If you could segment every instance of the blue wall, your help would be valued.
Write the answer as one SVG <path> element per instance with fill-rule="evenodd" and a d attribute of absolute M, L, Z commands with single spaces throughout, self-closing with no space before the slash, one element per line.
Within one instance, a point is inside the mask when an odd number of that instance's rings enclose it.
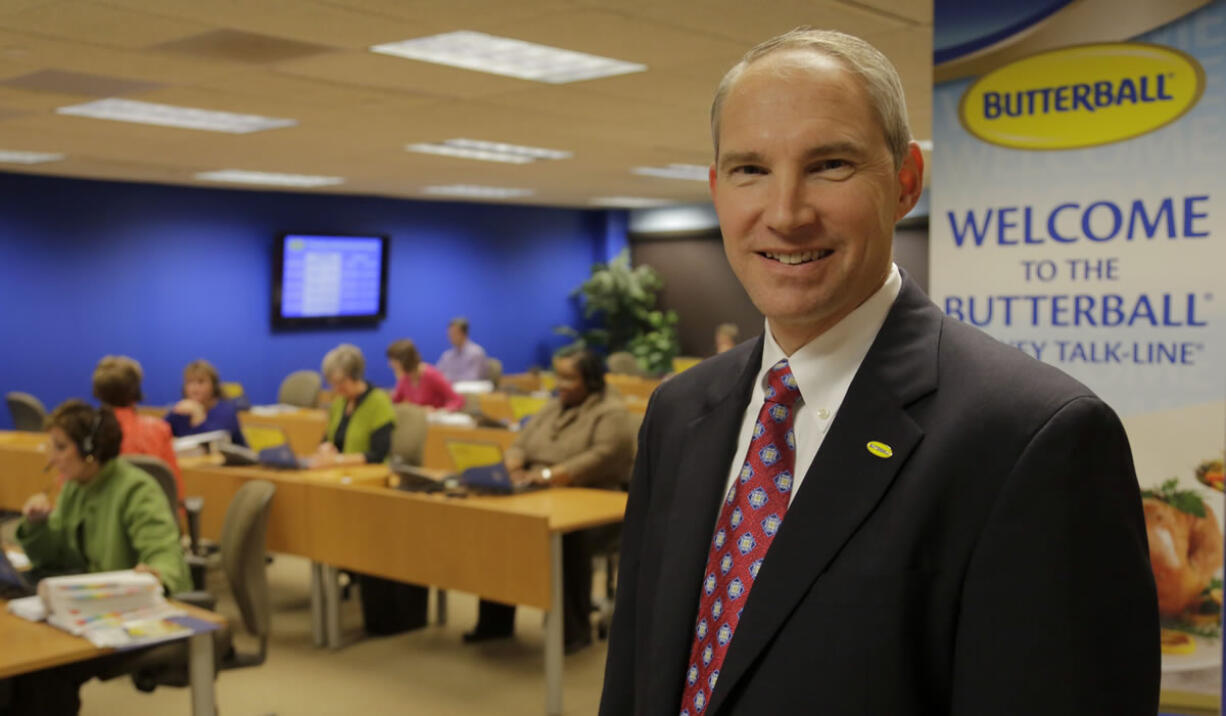
<path fill-rule="evenodd" d="M 22 390 L 35 394 L 50 408 L 69 397 L 90 397 L 92 367 L 107 353 L 130 354 L 144 365 L 146 403 L 163 404 L 178 398 L 183 365 L 202 356 L 214 362 L 225 380 L 241 381 L 254 402 L 273 402 L 280 380 L 295 368 L 317 369 L 324 353 L 340 342 L 355 342 L 367 355 L 369 379 L 383 386 L 393 381 L 382 352 L 393 339 L 411 337 L 431 363 L 447 346 L 444 329 L 452 315 L 469 316 L 473 337 L 513 373 L 547 361 L 551 351 L 566 341 L 551 331 L 555 324 L 576 324 L 579 315 L 568 293 L 587 277 L 592 261 L 604 260 L 618 230 L 624 234 L 625 216 L 613 212 L 206 189 L 62 179 L 0 173 L 0 391 Z M 284 231 L 387 234 L 391 236 L 388 317 L 379 327 L 272 331 L 269 316 L 272 252 L 277 236 Z M 12 427 L 7 410 L 0 410 L 0 428 Z"/>

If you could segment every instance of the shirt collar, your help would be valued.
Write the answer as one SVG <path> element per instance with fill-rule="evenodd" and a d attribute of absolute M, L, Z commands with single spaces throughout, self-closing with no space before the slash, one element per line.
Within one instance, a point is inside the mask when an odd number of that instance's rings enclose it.
<path fill-rule="evenodd" d="M 768 322 L 765 327 L 762 363 L 756 385 L 756 390 L 763 390 L 767 371 L 778 361 L 787 358 L 793 375 L 798 383 L 804 404 L 834 412 L 842 401 L 850 382 L 875 338 L 901 289 L 901 276 L 896 265 L 892 264 L 890 272 L 881 287 L 853 311 L 832 327 L 797 350 L 790 356 L 786 356 L 773 337 Z"/>

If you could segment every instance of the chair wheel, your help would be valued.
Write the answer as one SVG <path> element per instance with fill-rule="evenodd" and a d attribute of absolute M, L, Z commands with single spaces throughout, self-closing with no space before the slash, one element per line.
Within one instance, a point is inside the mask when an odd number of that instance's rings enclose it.
<path fill-rule="evenodd" d="M 135 688 L 140 691 L 146 693 L 152 693 L 157 688 L 158 684 L 154 674 L 144 670 L 131 674 L 131 679 Z"/>

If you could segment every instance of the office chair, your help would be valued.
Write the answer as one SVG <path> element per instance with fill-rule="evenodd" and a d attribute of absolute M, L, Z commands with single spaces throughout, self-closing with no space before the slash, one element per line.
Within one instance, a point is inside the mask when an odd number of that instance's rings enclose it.
<path fill-rule="evenodd" d="M 204 546 L 200 538 L 200 517 L 204 502 L 201 497 L 186 497 L 180 500 L 176 481 L 172 470 L 168 464 L 159 458 L 153 456 L 138 454 L 129 454 L 123 456 L 127 461 L 149 474 L 162 487 L 182 535 L 183 527 L 179 520 L 178 511 L 181 507 L 186 513 L 189 541 L 188 563 L 194 588 L 198 590 L 205 590 L 205 579 L 206 567 L 204 559 L 210 550 Z"/>
<path fill-rule="evenodd" d="M 485 362 L 484 371 L 484 378 L 492 382 L 495 389 L 498 389 L 503 375 L 503 364 L 499 359 L 493 358 L 487 358 Z"/>
<path fill-rule="evenodd" d="M 13 420 L 15 430 L 39 432 L 43 431 L 47 413 L 44 405 L 33 395 L 17 391 L 6 393 L 6 401 Z"/>
<path fill-rule="evenodd" d="M 299 370 L 288 375 L 282 382 L 279 388 L 277 403 L 307 408 L 316 408 L 322 386 L 322 378 L 318 372 L 311 370 Z"/>
<path fill-rule="evenodd" d="M 610 629 L 615 598 L 620 546 L 622 538 L 622 523 L 594 528 L 589 535 L 590 550 L 595 559 L 603 560 L 606 574 L 605 593 L 603 599 L 593 605 L 594 611 L 598 612 L 597 629 L 598 638 L 602 640 L 606 639 Z M 628 413 L 628 427 L 636 437 L 644 419 L 643 415 L 635 413 Z M 622 491 L 628 492 L 631 475 L 629 471 L 623 478 L 619 486 Z M 634 444 L 637 452 L 637 439 Z"/>
<path fill-rule="evenodd" d="M 249 410 L 251 406 L 251 402 L 240 382 L 224 382 L 221 384 L 222 392 L 222 398 L 234 401 L 238 410 Z"/>
<path fill-rule="evenodd" d="M 609 372 L 615 374 L 641 377 L 643 372 L 636 358 L 630 353 L 626 351 L 619 351 L 611 353 L 608 357 L 607 364 Z"/>
<path fill-rule="evenodd" d="M 424 447 L 428 430 L 427 411 L 421 406 L 409 403 L 399 403 L 394 406 L 396 417 L 396 424 L 392 434 L 391 445 L 392 459 L 414 466 L 421 466 L 424 454 Z M 439 624 L 445 624 L 447 617 L 447 592 L 443 589 L 436 589 L 436 619 Z"/>
<path fill-rule="evenodd" d="M 269 510 L 276 488 L 271 482 L 252 479 L 239 488 L 226 511 L 221 538 L 221 562 L 246 630 L 259 643 L 254 653 L 236 651 L 233 643 L 233 629 L 229 626 L 214 632 L 214 653 L 218 671 L 262 665 L 266 658 L 270 628 L 271 610 L 264 557 Z M 118 663 L 106 678 L 125 673 L 131 674 L 134 685 L 141 691 L 150 692 L 160 685 L 182 687 L 189 685 L 187 642 L 182 640 L 150 648 Z M 174 599 L 210 609 L 215 607 L 215 597 L 207 592 L 191 592 L 172 595 Z"/>
<path fill-rule="evenodd" d="M 408 465 L 418 466 L 422 464 L 424 449 L 428 427 L 426 410 L 421 406 L 409 403 L 399 403 L 394 406 L 396 418 L 396 422 L 391 439 L 391 455 Z"/>

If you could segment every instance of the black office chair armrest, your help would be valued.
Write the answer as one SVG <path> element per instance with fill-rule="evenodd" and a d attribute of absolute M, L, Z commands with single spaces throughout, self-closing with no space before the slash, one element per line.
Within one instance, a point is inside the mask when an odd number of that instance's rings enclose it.
<path fill-rule="evenodd" d="M 206 609 L 211 611 L 215 611 L 217 599 L 213 594 L 205 591 L 190 591 L 176 593 L 171 595 L 172 599 L 194 606 Z"/>

